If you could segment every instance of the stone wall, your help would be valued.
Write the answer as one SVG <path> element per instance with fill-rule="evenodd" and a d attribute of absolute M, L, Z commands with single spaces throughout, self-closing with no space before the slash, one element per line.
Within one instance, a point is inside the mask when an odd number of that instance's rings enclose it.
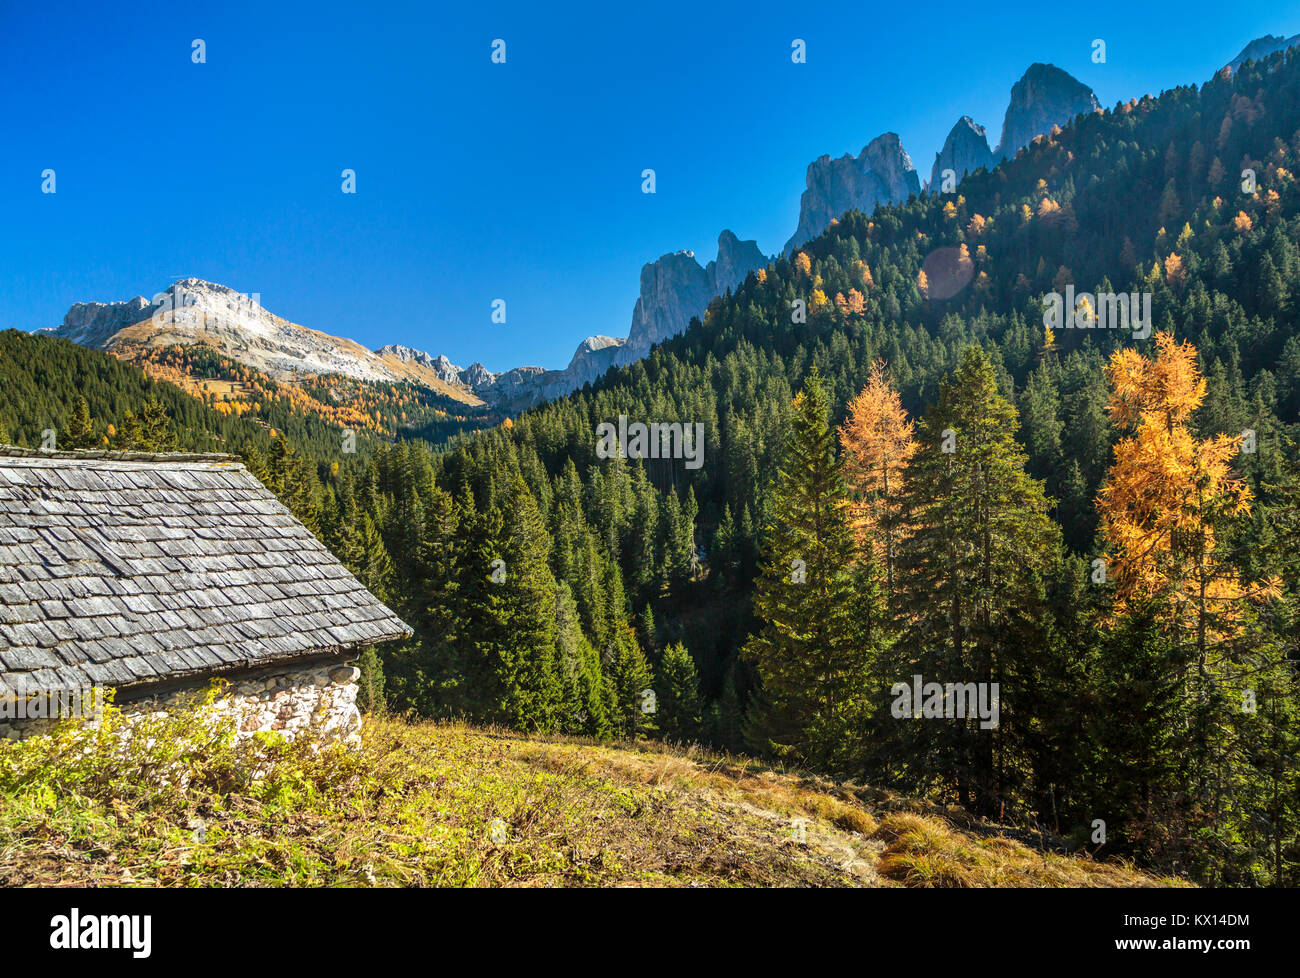
<path fill-rule="evenodd" d="M 255 732 L 273 731 L 292 739 L 306 732 L 325 741 L 339 740 L 351 746 L 360 744 L 361 715 L 356 705 L 358 669 L 338 663 L 327 663 L 304 667 L 260 671 L 255 674 L 231 679 L 223 693 L 212 705 L 213 710 L 230 717 L 238 737 L 251 737 Z M 127 716 L 154 715 L 188 699 L 207 686 L 204 682 L 163 695 L 120 703 L 122 711 Z M 0 737 L 17 740 L 40 733 L 54 721 L 46 719 L 0 719 Z"/>

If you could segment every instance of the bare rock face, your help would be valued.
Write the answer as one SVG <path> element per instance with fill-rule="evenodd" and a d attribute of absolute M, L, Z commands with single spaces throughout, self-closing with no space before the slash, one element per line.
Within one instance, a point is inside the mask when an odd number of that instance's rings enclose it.
<path fill-rule="evenodd" d="M 462 372 L 463 382 L 476 391 L 492 384 L 498 375 L 494 374 L 486 369 L 482 364 L 476 361 Z M 445 359 L 444 356 L 438 359 Z"/>
<path fill-rule="evenodd" d="M 453 364 L 446 356 L 434 357 L 420 350 L 397 344 L 391 344 L 379 348 L 374 351 L 379 357 L 392 357 L 403 363 L 412 363 L 429 369 L 447 384 L 462 384 L 461 369 Z"/>
<path fill-rule="evenodd" d="M 588 383 L 596 380 L 615 364 L 617 358 L 627 343 L 626 339 L 598 335 L 587 338 L 580 343 L 567 368 L 563 371 L 560 386 L 566 388 L 565 393 L 578 389 Z"/>
<path fill-rule="evenodd" d="M 1011 158 L 1036 136 L 1047 133 L 1056 125 L 1064 126 L 1081 114 L 1099 110 L 1099 104 L 1092 90 L 1061 69 L 1049 64 L 1033 63 L 1013 88 L 1003 124 L 1001 141 L 995 152 L 996 159 Z"/>
<path fill-rule="evenodd" d="M 112 303 L 89 302 L 72 304 L 61 325 L 53 330 L 54 334 L 82 345 L 101 349 L 111 336 L 124 328 L 149 317 L 155 307 L 141 295 L 129 300 Z"/>
<path fill-rule="evenodd" d="M 691 251 L 683 251 L 666 255 L 642 267 L 639 297 L 634 308 L 631 330 L 619 359 L 625 363 L 646 353 L 652 345 L 684 331 L 692 317 L 702 316 L 710 300 L 738 286 L 751 271 L 766 266 L 767 260 L 754 240 L 741 241 L 731 230 L 723 230 L 718 239 L 718 257 L 702 268 Z"/>
<path fill-rule="evenodd" d="M 919 179 L 913 164 L 896 133 L 884 133 L 868 144 L 857 158 L 848 155 L 835 159 L 825 155 L 809 164 L 806 176 L 806 189 L 801 198 L 801 211 L 797 229 L 784 248 L 786 254 L 824 231 L 832 221 L 853 208 L 870 214 L 877 205 L 901 202 L 920 191 Z"/>
<path fill-rule="evenodd" d="M 768 260 L 754 240 L 741 241 L 730 229 L 724 229 L 719 236 L 717 258 L 705 270 L 712 278 L 714 295 L 722 295 L 729 290 L 733 290 L 744 281 L 750 272 L 765 266 Z"/>
<path fill-rule="evenodd" d="M 995 165 L 994 155 L 988 144 L 985 127 L 978 125 L 970 116 L 963 116 L 954 126 L 948 135 L 942 149 L 936 156 L 932 169 L 929 185 L 930 191 L 941 192 L 943 183 L 943 172 L 950 169 L 958 182 L 968 173 L 974 172 L 982 167 L 990 169 Z"/>
<path fill-rule="evenodd" d="M 371 352 L 352 341 L 311 330 L 276 316 L 261 306 L 257 296 L 245 295 L 227 287 L 192 277 L 177 282 L 151 302 L 141 297 L 117 303 L 76 303 L 52 334 L 97 349 L 115 351 L 132 346 L 209 345 L 235 360 L 256 368 L 281 381 L 296 373 L 319 374 L 334 373 L 369 381 L 394 381 L 404 379 Z"/>
<path fill-rule="evenodd" d="M 1247 60 L 1261 60 L 1276 52 L 1286 50 L 1300 43 L 1300 33 L 1289 38 L 1278 37 L 1270 34 L 1250 42 L 1227 66 L 1235 73 Z"/>
<path fill-rule="evenodd" d="M 674 335 L 682 330 L 693 315 L 699 315 L 713 295 L 711 275 L 696 261 L 693 251 L 679 251 L 642 266 L 640 280 L 640 294 L 634 308 L 628 342 L 631 349 L 647 349 L 654 343 Z"/>

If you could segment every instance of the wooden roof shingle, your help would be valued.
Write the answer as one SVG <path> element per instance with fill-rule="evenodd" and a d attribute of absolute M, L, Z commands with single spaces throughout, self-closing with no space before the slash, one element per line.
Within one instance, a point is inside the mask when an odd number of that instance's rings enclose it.
<path fill-rule="evenodd" d="M 184 679 L 328 653 L 410 636 L 412 630 L 359 583 L 337 560 L 236 458 L 230 456 L 87 452 L 47 452 L 0 446 L 0 696 L 17 688 L 55 690 L 102 684 L 124 687 L 163 680 Z"/>

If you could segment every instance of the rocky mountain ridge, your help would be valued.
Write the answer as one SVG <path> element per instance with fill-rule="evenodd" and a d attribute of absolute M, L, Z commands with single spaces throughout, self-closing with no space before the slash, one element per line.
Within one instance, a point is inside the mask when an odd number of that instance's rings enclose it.
<path fill-rule="evenodd" d="M 1051 64 L 1033 63 L 1012 87 L 1004 116 L 999 145 L 990 150 L 985 129 L 968 116 L 962 116 L 953 127 L 935 159 L 927 189 L 937 192 L 946 192 L 943 177 L 945 170 L 951 170 L 956 182 L 982 167 L 991 169 L 1004 159 L 1012 157 L 1038 135 L 1049 133 L 1054 126 L 1065 126 L 1078 115 L 1099 110 L 1100 106 L 1092 90 L 1065 71 Z"/>
<path fill-rule="evenodd" d="M 1247 44 L 1239 54 L 1226 65 L 1235 73 L 1246 60 L 1259 60 L 1279 51 L 1283 51 L 1300 44 L 1300 33 L 1287 38 L 1270 34 L 1254 40 Z"/>
<path fill-rule="evenodd" d="M 920 183 L 914 166 L 897 133 L 887 132 L 873 139 L 856 158 L 847 154 L 834 160 L 826 154 L 809 164 L 806 174 L 806 188 L 802 195 L 799 221 L 795 232 L 785 245 L 784 253 L 788 255 L 805 242 L 822 233 L 829 224 L 851 208 L 871 213 L 877 205 L 904 201 L 909 196 L 920 192 Z"/>
<path fill-rule="evenodd" d="M 195 278 L 182 279 L 149 300 L 140 295 L 121 302 L 84 302 L 72 304 L 60 326 L 47 330 L 53 335 L 111 353 L 129 353 L 133 347 L 153 348 L 204 344 L 279 381 L 289 381 L 299 374 L 335 374 L 370 382 L 413 382 L 467 403 L 481 403 L 471 393 L 445 381 L 416 362 L 404 362 L 378 355 L 349 339 L 332 336 L 291 322 L 264 309 L 257 294 L 246 295 L 226 286 Z"/>
<path fill-rule="evenodd" d="M 497 406 L 517 410 L 581 387 L 613 366 L 626 365 L 645 355 L 653 345 L 684 330 L 693 317 L 702 315 L 710 299 L 741 283 L 749 273 L 767 263 L 755 241 L 740 241 L 732 232 L 723 230 L 718 242 L 718 258 L 702 267 L 690 250 L 667 254 L 643 266 L 629 334 L 625 342 L 597 336 L 583 342 L 565 370 L 552 372 L 529 367 L 527 376 L 513 370 L 487 383 L 470 385 L 477 394 Z M 808 165 L 797 228 L 782 251 L 787 255 L 851 208 L 870 213 L 876 206 L 901 202 L 923 190 L 915 167 L 897 133 L 887 132 L 870 141 L 857 156 L 822 156 Z M 990 151 L 985 130 L 966 115 L 954 127 L 936 159 L 929 186 L 940 186 L 942 170 L 951 167 L 960 178 L 982 166 L 990 168 L 1007 155 L 1013 155 L 1034 137 L 1099 106 L 1091 90 L 1059 68 L 1035 62 L 1013 86 L 998 149 Z M 606 345 L 583 348 L 594 339 L 620 343 L 614 352 Z"/>

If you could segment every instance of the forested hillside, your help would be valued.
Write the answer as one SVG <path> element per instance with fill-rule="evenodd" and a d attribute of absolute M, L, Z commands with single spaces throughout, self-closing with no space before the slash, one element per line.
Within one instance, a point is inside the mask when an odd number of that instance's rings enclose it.
<path fill-rule="evenodd" d="M 416 628 L 415 641 L 365 662 L 368 701 L 432 717 L 463 716 L 529 730 L 607 737 L 651 733 L 742 749 L 1073 836 L 1080 845 L 1216 884 L 1300 883 L 1300 694 L 1300 563 L 1293 542 L 1300 527 L 1300 346 L 1294 301 L 1300 231 L 1300 57 L 1279 55 L 1209 81 L 1085 116 L 949 193 L 844 218 L 711 305 L 703 322 L 589 388 L 488 430 L 434 445 L 419 438 L 339 457 L 322 419 L 285 414 L 275 439 L 104 356 L 9 332 L 0 413 L 12 436 L 30 439 L 45 417 L 68 418 L 84 393 L 93 425 L 157 396 L 179 447 L 210 447 L 214 437 L 238 452 L 379 596 Z M 1152 331 L 1044 329 L 1044 297 L 1067 290 L 1151 294 Z M 703 461 L 598 457 L 596 427 L 620 420 L 704 425 Z M 895 687 L 914 679 L 1000 687 L 999 722 L 935 717 L 917 702 L 899 712 Z"/>
<path fill-rule="evenodd" d="M 0 440 L 26 447 L 41 447 L 46 431 L 54 431 L 56 447 L 204 451 L 265 455 L 282 432 L 290 443 L 327 465 L 353 452 L 363 454 L 414 426 L 435 440 L 479 427 L 494 416 L 411 384 L 361 381 L 339 376 L 304 376 L 294 383 L 276 382 L 262 372 L 234 361 L 205 345 L 163 347 L 123 360 L 50 335 L 0 330 Z M 147 414 L 155 419 L 149 434 L 136 429 Z M 356 446 L 343 435 L 352 431 Z"/>
<path fill-rule="evenodd" d="M 1297 271 L 1300 60 L 1280 57 L 1079 120 L 953 193 L 846 217 L 790 258 L 753 275 L 688 332 L 585 391 L 437 454 L 402 445 L 340 483 L 340 498 L 375 524 L 386 546 L 365 564 L 425 639 L 388 663 L 390 694 L 428 714 L 463 711 L 523 726 L 599 734 L 649 725 L 781 756 L 1053 826 L 1102 852 L 1125 852 L 1217 882 L 1296 882 L 1296 563 L 1280 544 L 1296 521 L 1293 436 L 1300 402 L 1300 353 L 1291 294 Z M 889 497 L 871 477 L 873 440 L 832 437 L 878 362 L 915 428 L 915 455 Z M 891 685 L 917 675 L 1001 683 L 1002 723 L 898 721 L 889 712 Z M 619 418 L 704 424 L 705 462 L 697 472 L 671 460 L 597 459 L 595 430 Z M 1044 330 L 1044 294 L 1076 291 L 1151 293 L 1152 337 L 1121 330 Z M 648 667 L 659 691 L 657 713 L 636 709 Z M 871 541 L 885 528 L 899 539 L 892 559 Z M 846 538 L 819 516 L 843 504 Z M 806 564 L 805 584 L 792 582 L 792 559 Z M 956 432 L 955 454 L 941 452 L 944 431 Z M 494 585 L 491 560 L 500 558 L 507 576 Z"/>

